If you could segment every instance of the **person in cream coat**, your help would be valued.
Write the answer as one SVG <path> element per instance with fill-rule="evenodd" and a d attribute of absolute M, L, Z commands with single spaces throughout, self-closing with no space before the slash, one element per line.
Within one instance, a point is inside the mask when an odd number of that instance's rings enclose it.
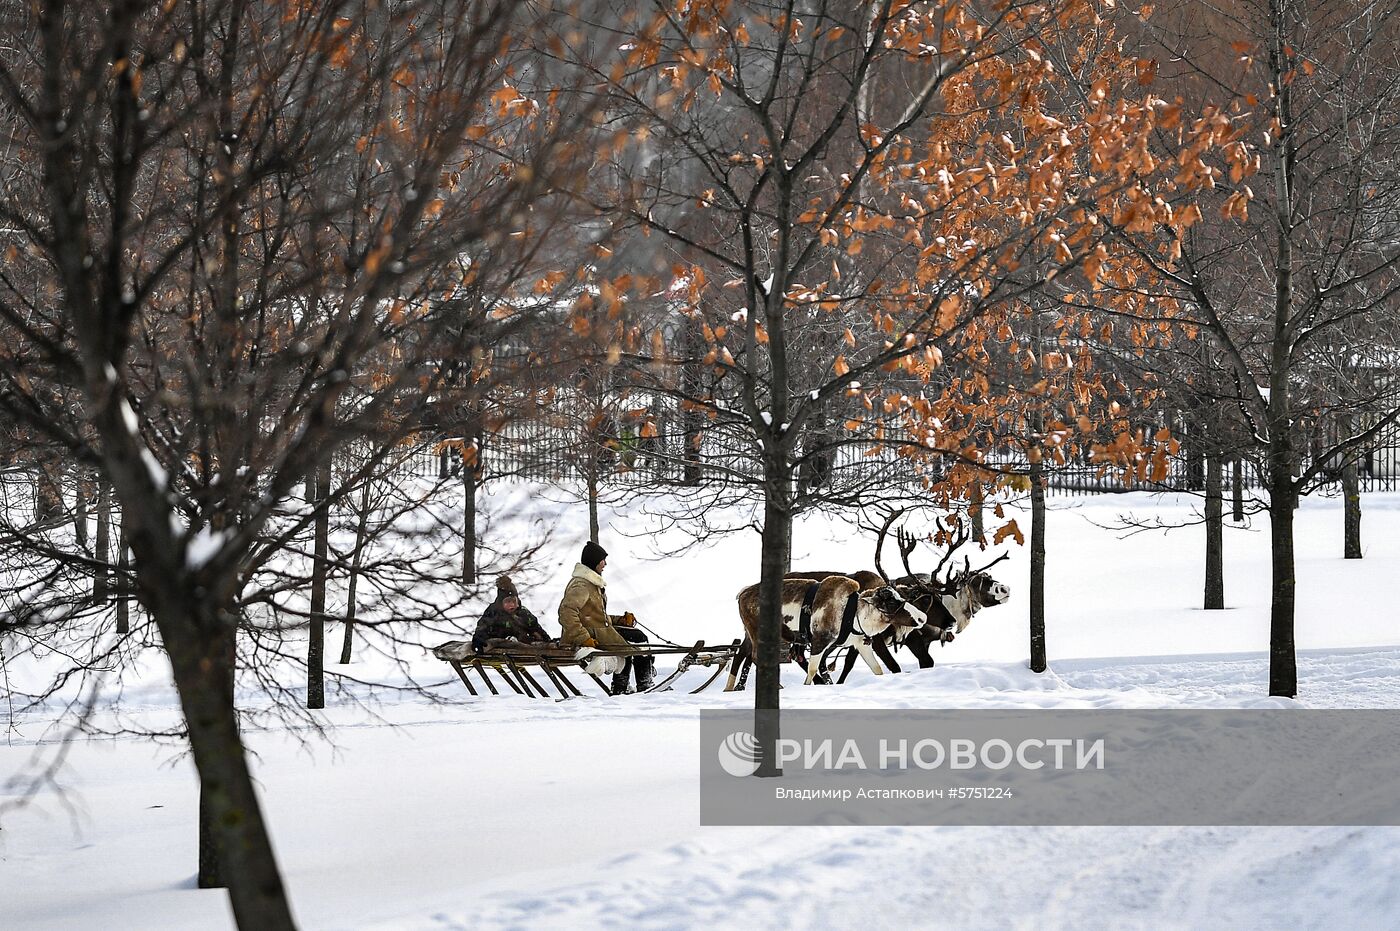
<path fill-rule="evenodd" d="M 603 576 L 608 554 L 601 546 L 590 540 L 584 547 L 579 562 L 574 569 L 559 606 L 558 617 L 562 632 L 559 642 L 576 650 L 620 648 L 631 644 L 648 642 L 646 636 L 632 624 L 634 620 L 630 614 L 613 616 L 607 613 L 606 585 Z M 637 691 L 644 691 L 654 683 L 654 660 L 650 657 L 631 657 L 621 671 L 614 674 L 610 691 L 615 695 L 626 692 L 629 676 L 627 667 L 635 668 Z"/>

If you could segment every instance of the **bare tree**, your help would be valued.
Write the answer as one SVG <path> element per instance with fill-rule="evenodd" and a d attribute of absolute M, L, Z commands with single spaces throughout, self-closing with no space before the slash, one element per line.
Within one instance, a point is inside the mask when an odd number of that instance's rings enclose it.
<path fill-rule="evenodd" d="M 1150 319 L 1165 326 L 1179 325 L 1209 341 L 1229 380 L 1230 404 L 1246 425 L 1245 448 L 1260 460 L 1271 525 L 1272 578 L 1269 691 L 1274 695 L 1296 696 L 1294 512 L 1300 496 L 1357 456 L 1400 416 L 1400 385 L 1392 376 L 1363 383 L 1353 376 L 1359 367 L 1391 369 L 1400 337 L 1391 307 L 1400 293 L 1400 241 L 1392 215 L 1400 190 L 1396 156 L 1400 135 L 1400 4 L 1375 1 L 1241 0 L 1228 4 L 1179 3 L 1147 25 L 1172 67 L 1185 112 L 1201 113 L 1198 123 L 1217 126 L 1220 157 L 1204 168 L 1213 190 L 1210 201 L 1173 227 L 1133 225 L 1124 240 L 1154 267 L 1154 291 L 1163 299 Z M 1182 152 L 1181 135 L 1167 130 L 1159 139 L 1158 155 L 1169 158 Z M 1179 184 L 1191 181 L 1202 169 L 1166 168 Z"/>
<path fill-rule="evenodd" d="M 1092 176 L 1077 169 L 1077 155 L 1092 144 L 1096 158 L 1133 149 L 1127 138 L 1152 120 L 1151 107 L 1125 104 L 1125 121 L 1084 123 L 1103 97 L 1073 96 L 1073 108 L 1051 113 L 1051 86 L 1080 79 L 1056 70 L 1043 53 L 1047 38 L 1098 26 L 1095 8 L 1082 3 L 850 4 L 754 2 L 728 4 L 666 21 L 655 38 L 638 44 L 655 80 L 615 91 L 610 106 L 645 128 L 649 156 L 615 160 L 621 198 L 595 192 L 599 207 L 630 220 L 657 251 L 645 289 L 668 294 L 677 316 L 703 335 L 674 359 L 650 346 L 624 300 L 603 297 L 577 314 L 649 386 L 706 415 L 711 436 L 728 437 L 737 473 L 749 462 L 762 508 L 761 612 L 755 733 L 769 751 L 776 736 L 781 639 L 780 588 L 789 557 L 792 517 L 807 502 L 834 497 L 826 486 L 801 481 L 803 468 L 846 450 L 858 456 L 918 448 L 959 456 L 963 444 L 931 417 L 944 352 L 960 340 L 985 341 L 977 323 L 988 310 L 1036 288 L 1049 268 L 1018 274 L 1025 251 L 1042 242 L 1095 238 L 1074 220 L 1075 203 L 1093 188 L 1116 189 L 1134 169 Z M 1102 75 L 1096 61 L 1083 64 L 1091 85 Z M 1112 58 L 1111 42 L 1091 48 Z"/>
<path fill-rule="evenodd" d="M 239 738 L 232 693 L 240 630 L 266 638 L 249 620 L 269 596 L 244 597 L 247 580 L 274 569 L 317 511 L 287 506 L 294 491 L 344 444 L 378 443 L 380 461 L 408 432 L 458 361 L 520 325 L 518 313 L 496 314 L 497 302 L 532 265 L 593 145 L 590 101 L 573 87 L 554 84 L 555 97 L 532 96 L 527 56 L 583 32 L 582 21 L 550 8 L 509 2 L 335 2 L 298 6 L 249 0 L 167 5 L 140 0 L 107 5 L 82 1 L 6 9 L 0 89 L 6 109 L 0 219 L 11 230 L 10 261 L 0 283 L 0 328 L 13 356 L 0 375 L 0 408 L 109 484 L 132 557 L 128 577 L 170 660 L 201 785 L 201 807 L 219 869 L 201 880 L 226 883 L 241 928 L 291 928 L 292 920 Z M 89 572 L 91 555 L 45 544 L 42 532 L 10 528 L 37 561 Z M 475 316 L 448 320 L 442 296 L 474 295 Z M 356 391 L 356 380 L 372 377 L 372 390 Z M 34 612 L 6 624 L 34 623 Z"/>

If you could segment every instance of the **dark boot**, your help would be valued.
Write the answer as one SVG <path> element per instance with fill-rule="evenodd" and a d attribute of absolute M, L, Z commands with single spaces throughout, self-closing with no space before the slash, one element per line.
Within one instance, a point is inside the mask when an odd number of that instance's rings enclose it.
<path fill-rule="evenodd" d="M 655 685 L 655 672 L 654 659 L 648 658 L 634 660 L 636 671 L 636 686 L 638 692 L 645 692 Z"/>
<path fill-rule="evenodd" d="M 613 675 L 610 688 L 610 695 L 617 696 L 627 694 L 630 675 L 630 660 L 628 665 L 620 672 Z"/>

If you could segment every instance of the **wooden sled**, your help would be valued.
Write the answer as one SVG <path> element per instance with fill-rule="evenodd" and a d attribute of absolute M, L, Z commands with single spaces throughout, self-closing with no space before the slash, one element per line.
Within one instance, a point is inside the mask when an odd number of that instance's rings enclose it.
<path fill-rule="evenodd" d="M 501 693 L 487 672 L 494 672 L 514 693 L 533 698 L 551 697 L 532 672 L 532 668 L 559 693 L 559 700 L 583 696 L 565 672 L 582 672 L 594 681 L 606 696 L 611 694 L 609 686 L 600 677 L 587 673 L 574 657 L 575 649 L 554 644 L 526 644 L 513 641 L 492 640 L 482 652 L 476 652 L 469 641 L 449 641 L 433 649 L 434 655 L 450 664 L 472 696 L 481 695 L 467 671 L 472 670 L 493 696 Z M 690 647 L 673 644 L 639 644 L 613 648 L 598 648 L 598 654 L 624 657 L 681 655 L 676 668 L 645 691 L 651 693 L 671 690 L 673 684 L 690 669 L 696 667 L 713 668 L 713 672 L 691 694 L 703 691 L 716 681 L 739 649 L 739 639 L 723 646 L 706 646 L 702 639 Z"/>

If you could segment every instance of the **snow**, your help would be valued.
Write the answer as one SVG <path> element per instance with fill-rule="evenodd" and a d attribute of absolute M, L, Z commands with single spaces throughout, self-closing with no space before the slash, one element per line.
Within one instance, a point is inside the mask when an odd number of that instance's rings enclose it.
<path fill-rule="evenodd" d="M 154 487 L 161 489 L 165 488 L 169 482 L 166 472 L 155 457 L 142 441 L 138 419 L 127 400 L 122 398 L 119 407 L 123 423 L 138 447 L 141 460 Z M 108 375 L 109 379 L 114 376 Z"/>
<path fill-rule="evenodd" d="M 126 399 L 122 399 L 120 403 L 120 412 L 122 417 L 123 423 L 128 431 L 134 436 L 140 436 L 139 422 L 134 412 L 129 403 Z"/>
<path fill-rule="evenodd" d="M 165 471 L 148 448 L 141 444 L 138 437 L 137 441 L 140 446 L 140 456 L 145 467 L 149 478 L 153 486 L 158 489 L 164 489 L 169 482 Z"/>
<path fill-rule="evenodd" d="M 204 527 L 188 542 L 186 553 L 186 564 L 189 568 L 197 570 L 202 567 L 216 555 L 228 536 L 227 531 L 215 530 L 209 527 Z"/>
<path fill-rule="evenodd" d="M 373 929 L 796 927 L 863 925 L 968 928 L 1139 928 L 1390 927 L 1400 908 L 1400 830 L 1392 828 L 699 828 L 695 751 L 699 708 L 749 707 L 753 693 L 687 692 L 550 702 L 514 696 L 472 699 L 443 665 L 425 656 L 412 670 L 433 684 L 431 698 L 379 691 L 369 707 L 331 698 L 334 748 L 292 727 L 248 728 L 253 764 L 299 923 L 304 927 Z M 1365 560 L 1341 560 L 1341 499 L 1309 498 L 1298 513 L 1300 694 L 1297 702 L 1265 695 L 1268 593 L 1267 524 L 1226 529 L 1226 612 L 1200 611 L 1202 527 L 1127 536 L 1105 529 L 1124 513 L 1186 521 L 1196 510 L 1191 498 L 1137 495 L 1053 498 L 1047 536 L 1049 673 L 1036 675 L 1025 668 L 1027 554 L 1019 548 L 993 572 L 1012 586 L 1012 602 L 979 615 L 957 642 L 935 651 L 936 669 L 876 679 L 861 669 L 843 688 L 802 688 L 795 668 L 786 670 L 786 707 L 920 708 L 1400 707 L 1400 494 L 1364 497 Z M 28 807 L 0 814 L 0 928 L 232 928 L 225 894 L 194 888 L 196 794 L 191 763 L 173 748 L 142 737 L 73 741 L 57 777 L 66 794 L 43 790 Z M 756 575 L 758 536 L 748 531 L 670 560 L 654 556 L 681 543 L 677 528 L 647 535 L 656 501 L 604 507 L 610 602 L 677 640 L 728 640 L 737 632 L 733 593 Z M 547 514 L 555 529 L 538 571 L 517 577 L 525 600 L 553 631 L 553 609 L 586 531 L 586 508 L 538 486 L 497 486 L 485 504 L 494 512 Z M 874 548 L 844 521 L 814 515 L 795 532 L 795 565 L 868 565 Z M 0 774 L 32 776 L 60 750 L 47 713 L 17 715 L 0 749 Z M 169 683 L 149 670 L 123 689 L 121 720 L 150 727 L 169 725 L 176 713 Z M 389 683 L 392 672 L 367 659 L 350 670 Z M 249 683 L 239 697 L 246 708 L 269 700 Z M 26 790 L 0 781 L 0 806 Z M 915 552 L 916 570 L 933 554 Z"/>

